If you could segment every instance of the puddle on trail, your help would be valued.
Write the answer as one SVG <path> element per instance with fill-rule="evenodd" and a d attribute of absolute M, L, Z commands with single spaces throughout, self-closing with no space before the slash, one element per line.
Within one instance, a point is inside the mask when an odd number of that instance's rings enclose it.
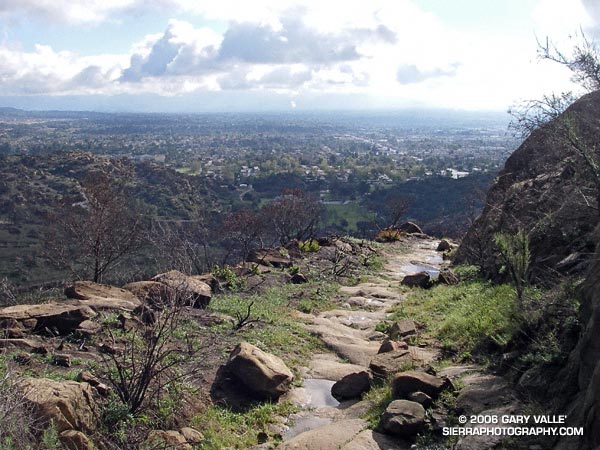
<path fill-rule="evenodd" d="M 440 269 L 436 267 L 423 265 L 411 264 L 401 265 L 399 269 L 408 274 L 415 274 L 421 272 L 427 272 L 432 279 L 437 279 L 440 273 Z"/>
<path fill-rule="evenodd" d="M 342 409 L 354 403 L 345 401 L 341 403 L 334 398 L 331 394 L 331 388 L 335 382 L 330 380 L 320 379 L 304 379 L 302 387 L 296 389 L 295 398 L 301 402 L 303 408 L 308 409 L 297 414 L 292 415 L 291 419 L 293 424 L 283 435 L 283 440 L 288 440 L 296 436 L 301 433 L 315 429 L 329 424 L 333 422 L 333 417 L 332 410 L 338 409 Z"/>
<path fill-rule="evenodd" d="M 337 407 L 341 404 L 331 394 L 331 388 L 335 382 L 330 380 L 320 379 L 304 379 L 302 387 L 307 399 L 306 407 L 311 408 L 318 408 L 324 406 Z"/>
<path fill-rule="evenodd" d="M 439 255 L 435 255 L 427 258 L 426 258 L 425 262 L 426 262 L 430 264 L 442 264 L 444 261 L 443 257 Z"/>

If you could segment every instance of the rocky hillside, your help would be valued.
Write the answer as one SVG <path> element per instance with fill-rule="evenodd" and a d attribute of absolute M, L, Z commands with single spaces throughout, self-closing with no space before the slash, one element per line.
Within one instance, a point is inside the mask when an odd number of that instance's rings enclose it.
<path fill-rule="evenodd" d="M 574 134 L 586 148 L 594 149 L 600 136 L 600 91 L 584 96 L 567 109 L 560 120 L 549 123 L 533 132 L 509 158 L 488 193 L 484 211 L 466 235 L 457 253 L 456 261 L 460 263 L 466 262 L 480 266 L 488 276 L 496 277 L 498 273 L 498 263 L 492 237 L 497 232 L 514 233 L 520 229 L 528 232 L 532 257 L 532 275 L 534 279 L 547 279 L 557 274 L 582 273 L 595 245 L 592 233 L 598 221 L 595 181 L 584 159 L 569 143 L 569 135 Z"/>

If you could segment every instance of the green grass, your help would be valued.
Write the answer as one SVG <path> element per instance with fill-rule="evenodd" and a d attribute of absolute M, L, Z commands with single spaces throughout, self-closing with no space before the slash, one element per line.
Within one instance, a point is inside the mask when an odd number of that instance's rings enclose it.
<path fill-rule="evenodd" d="M 393 399 L 390 382 L 384 382 L 386 383 L 374 387 L 363 396 L 363 400 L 369 401 L 371 404 L 369 408 L 362 418 L 367 420 L 369 424 L 369 428 L 374 429 L 378 424 L 381 416 L 389 404 Z"/>
<path fill-rule="evenodd" d="M 441 341 L 446 348 L 467 357 L 471 354 L 492 344 L 501 347 L 505 346 L 517 330 L 520 322 L 516 319 L 516 300 L 514 290 L 510 285 L 495 285 L 485 282 L 465 282 L 454 286 L 437 286 L 429 290 L 412 290 L 406 301 L 399 304 L 394 311 L 394 319 L 409 318 L 425 324 L 428 333 Z"/>
<path fill-rule="evenodd" d="M 204 440 L 195 448 L 199 450 L 242 449 L 250 448 L 258 443 L 258 433 L 263 432 L 268 433 L 268 424 L 276 423 L 277 417 L 286 417 L 298 410 L 289 401 L 279 404 L 265 403 L 255 405 L 245 412 L 239 413 L 217 406 L 210 406 L 192 420 L 192 426 L 202 432 Z"/>
<path fill-rule="evenodd" d="M 266 351 L 281 357 L 293 369 L 305 363 L 307 358 L 316 351 L 322 349 L 322 343 L 318 338 L 310 334 L 298 321 L 293 315 L 296 310 L 309 310 L 314 313 L 330 308 L 330 298 L 335 292 L 337 287 L 330 283 L 311 283 L 302 285 L 295 285 L 291 284 L 275 286 L 262 293 L 248 296 L 243 294 L 229 293 L 213 298 L 210 308 L 214 311 L 234 317 L 246 315 L 248 304 L 253 303 L 249 320 L 259 320 L 236 331 L 240 338 Z"/>

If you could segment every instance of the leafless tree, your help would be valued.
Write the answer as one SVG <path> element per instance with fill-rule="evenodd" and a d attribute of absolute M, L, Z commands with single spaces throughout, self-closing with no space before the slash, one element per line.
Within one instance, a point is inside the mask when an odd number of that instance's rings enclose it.
<path fill-rule="evenodd" d="M 274 200 L 261 209 L 267 223 L 271 226 L 281 245 L 285 245 L 294 239 L 301 240 L 309 239 L 313 237 L 321 215 L 322 207 L 317 198 L 310 194 L 298 189 L 294 190 L 285 190 L 279 198 Z"/>
<path fill-rule="evenodd" d="M 131 254 L 141 246 L 143 239 L 143 217 L 125 192 L 125 184 L 114 180 L 108 173 L 99 172 L 88 176 L 81 184 L 82 201 L 73 203 L 67 200 L 58 211 L 50 215 L 49 220 L 53 226 L 47 237 L 47 255 L 59 268 L 67 268 L 76 277 L 82 279 L 91 279 L 95 282 L 101 282 L 107 273 L 115 269 L 126 256 Z"/>
<path fill-rule="evenodd" d="M 264 247 L 265 225 L 265 221 L 263 217 L 248 210 L 240 210 L 228 214 L 223 221 L 223 229 L 222 231 L 223 237 L 237 248 L 241 254 L 242 261 L 246 261 L 249 254 L 256 247 Z"/>

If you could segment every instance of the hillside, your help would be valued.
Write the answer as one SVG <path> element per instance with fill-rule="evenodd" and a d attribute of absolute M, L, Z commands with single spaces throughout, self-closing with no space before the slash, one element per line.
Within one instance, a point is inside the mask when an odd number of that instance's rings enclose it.
<path fill-rule="evenodd" d="M 489 276 L 497 277 L 500 264 L 497 258 L 493 242 L 493 235 L 499 232 L 514 234 L 519 228 L 528 232 L 532 258 L 532 278 L 540 280 L 554 279 L 559 275 L 583 272 L 596 244 L 593 233 L 598 217 L 595 182 L 583 158 L 566 142 L 564 125 L 559 121 L 549 123 L 533 132 L 509 158 L 488 193 L 483 213 L 465 236 L 456 255 L 456 262 L 466 262 L 480 266 Z M 600 137 L 600 91 L 582 97 L 564 112 L 562 118 L 569 121 L 584 145 L 597 151 L 596 143 Z"/>

